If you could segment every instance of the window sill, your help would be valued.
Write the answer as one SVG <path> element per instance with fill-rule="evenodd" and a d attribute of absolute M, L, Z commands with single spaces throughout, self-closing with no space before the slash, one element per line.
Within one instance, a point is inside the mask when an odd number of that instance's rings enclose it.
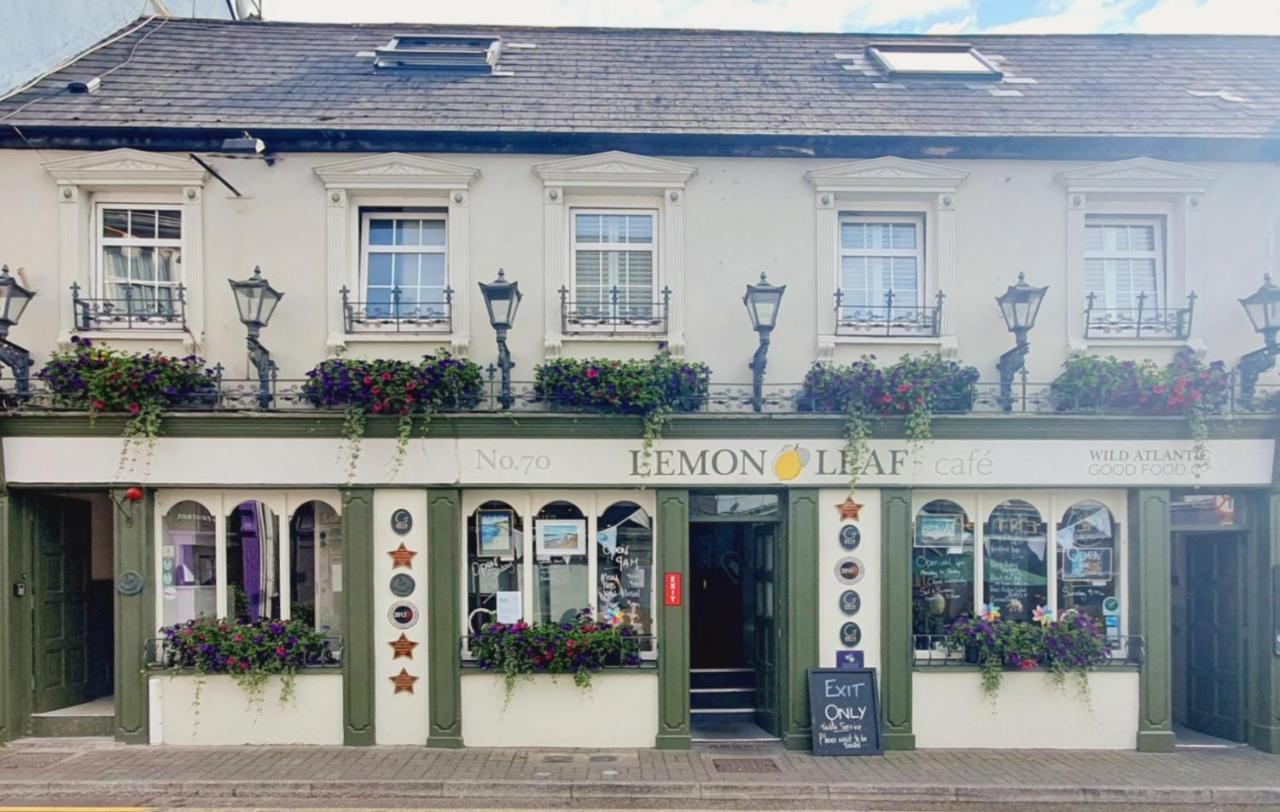
<path fill-rule="evenodd" d="M 356 333 L 331 333 L 327 344 L 331 352 L 342 351 L 350 345 L 388 346 L 403 345 L 446 345 L 454 355 L 462 356 L 468 354 L 470 341 L 469 336 L 448 332 L 391 332 L 368 331 Z"/>
<path fill-rule="evenodd" d="M 71 348 L 71 335 L 86 339 L 101 342 L 180 342 L 188 352 L 195 352 L 197 345 L 195 337 L 189 332 L 180 328 L 167 329 L 111 330 L 75 331 L 59 341 L 63 350 Z"/>
<path fill-rule="evenodd" d="M 981 666 L 962 662 L 939 662 L 934 664 L 916 663 L 912 666 L 913 672 L 932 673 L 979 673 L 983 670 Z M 1140 672 L 1141 666 L 1121 661 L 1116 661 L 1090 669 L 1090 673 Z M 1026 671 L 1015 668 L 1002 668 L 1003 673 L 1018 673 L 1050 675 L 1050 670 L 1039 668 Z"/>
<path fill-rule="evenodd" d="M 952 335 L 932 336 L 889 336 L 869 334 L 864 336 L 838 335 L 822 335 L 818 336 L 819 356 L 829 361 L 837 347 L 887 347 L 898 346 L 912 348 L 922 348 L 934 350 L 944 357 L 953 358 L 959 356 L 959 347 L 956 337 Z"/>
<path fill-rule="evenodd" d="M 1079 338 L 1071 340 L 1069 350 L 1082 353 L 1101 350 L 1106 351 L 1121 349 L 1174 349 L 1189 348 L 1198 353 L 1206 349 L 1203 341 L 1194 338 L 1184 339 L 1161 338 L 1155 339 L 1124 337 L 1105 338 L 1101 337 Z"/>
<path fill-rule="evenodd" d="M 562 335 L 561 339 L 566 342 L 596 342 L 601 341 L 616 342 L 642 342 L 659 343 L 668 341 L 668 335 L 664 333 L 612 333 L 605 331 L 598 332 L 588 331 L 581 331 Z"/>

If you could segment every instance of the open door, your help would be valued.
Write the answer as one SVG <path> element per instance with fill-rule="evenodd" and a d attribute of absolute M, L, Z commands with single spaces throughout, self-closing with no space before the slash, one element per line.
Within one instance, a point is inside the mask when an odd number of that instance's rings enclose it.
<path fill-rule="evenodd" d="M 1188 535 L 1186 542 L 1187 637 L 1186 641 L 1187 683 L 1187 721 L 1190 729 L 1239 743 L 1246 741 L 1246 664 L 1243 598 L 1243 544 L 1240 536 L 1233 534 Z"/>
<path fill-rule="evenodd" d="M 772 735 L 779 736 L 779 663 L 780 627 L 776 613 L 778 570 L 776 559 L 779 547 L 777 543 L 778 525 L 769 523 L 747 525 L 750 556 L 756 586 L 755 607 L 755 654 L 754 661 L 757 696 L 756 700 L 755 721 L 758 726 Z"/>
<path fill-rule="evenodd" d="M 33 611 L 33 713 L 41 713 L 83 703 L 91 699 L 89 663 L 89 607 L 91 536 L 91 510 L 89 502 L 62 497 L 42 496 L 36 499 L 32 510 L 34 550 L 32 587 Z"/>

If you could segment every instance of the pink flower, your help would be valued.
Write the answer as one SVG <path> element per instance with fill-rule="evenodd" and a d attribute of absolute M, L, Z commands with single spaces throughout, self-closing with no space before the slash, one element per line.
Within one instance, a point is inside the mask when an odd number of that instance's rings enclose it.
<path fill-rule="evenodd" d="M 285 647 L 277 646 L 275 650 L 276 655 L 281 657 L 285 656 L 286 652 Z"/>
<path fill-rule="evenodd" d="M 129 411 L 132 415 L 136 415 L 140 413 L 141 409 L 138 403 L 131 403 L 129 406 Z"/>
<path fill-rule="evenodd" d="M 599 373 L 598 369 L 594 367 L 590 367 L 586 372 L 587 378 L 593 380 L 599 378 Z"/>
<path fill-rule="evenodd" d="M 240 643 L 244 641 L 243 635 L 239 633 L 236 633 L 233 638 L 234 642 Z"/>

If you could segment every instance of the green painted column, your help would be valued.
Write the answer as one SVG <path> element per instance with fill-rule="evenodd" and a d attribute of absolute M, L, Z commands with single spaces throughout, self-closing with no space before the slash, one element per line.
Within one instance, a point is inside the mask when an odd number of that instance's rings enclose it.
<path fill-rule="evenodd" d="M 1137 750 L 1147 752 L 1173 752 L 1175 743 L 1172 728 L 1171 663 L 1171 584 L 1170 492 L 1163 489 L 1141 489 L 1129 492 L 1130 552 L 1131 569 L 1130 598 L 1132 609 L 1131 630 L 1144 638 L 1145 656 L 1140 672 L 1139 723 Z"/>
<path fill-rule="evenodd" d="M 345 639 L 343 661 L 343 688 L 344 744 L 366 746 L 375 745 L 375 695 L 374 691 L 375 665 L 373 626 L 374 602 L 373 562 L 373 490 L 366 488 L 353 488 L 342 491 L 342 519 L 344 572 L 343 595 Z"/>
<path fill-rule="evenodd" d="M 19 636 L 11 626 L 15 619 L 22 614 L 23 599 L 13 596 L 11 585 L 20 580 L 21 565 L 19 548 L 24 537 L 19 526 L 21 518 L 21 499 L 7 491 L 0 491 L 0 583 L 5 590 L 0 599 L 0 692 L 0 743 L 20 736 L 23 715 L 21 691 L 22 675 L 30 672 L 29 666 L 24 666 L 25 659 L 19 656 Z"/>
<path fill-rule="evenodd" d="M 912 667 L 913 655 L 911 587 L 912 571 L 911 559 L 912 539 L 911 489 L 881 489 L 882 567 L 881 602 L 881 652 L 880 697 L 882 721 L 882 743 L 885 750 L 915 750 L 915 739 L 912 724 Z"/>
<path fill-rule="evenodd" d="M 431 747 L 462 748 L 459 637 L 461 626 L 461 606 L 460 559 L 463 545 L 460 537 L 461 519 L 461 491 L 454 489 L 429 489 L 427 498 L 428 548 L 428 654 L 429 728 L 427 745 Z"/>
<path fill-rule="evenodd" d="M 690 676 L 688 584 L 689 574 L 689 491 L 662 489 L 657 491 L 657 569 L 661 604 L 658 609 L 659 689 L 659 727 L 654 746 L 660 749 L 689 749 L 691 745 L 690 720 Z M 683 591 L 681 606 L 667 606 L 661 595 L 667 572 L 680 574 Z"/>
<path fill-rule="evenodd" d="M 788 490 L 788 504 L 782 580 L 775 604 L 783 622 L 780 670 L 780 722 L 783 744 L 788 749 L 809 749 L 812 744 L 807 671 L 819 666 L 818 640 L 819 612 L 818 601 L 819 583 L 818 566 L 819 537 L 818 490 L 805 488 Z"/>
<path fill-rule="evenodd" d="M 1254 625 L 1248 643 L 1250 654 L 1250 684 L 1248 740 L 1251 746 L 1272 753 L 1280 753 L 1280 656 L 1276 652 L 1280 644 L 1280 617 L 1276 615 L 1273 573 L 1280 564 L 1280 492 L 1280 479 L 1270 492 L 1250 493 L 1248 519 L 1250 529 L 1247 557 L 1247 576 L 1251 581 L 1245 592 L 1250 596 L 1249 615 L 1262 620 Z"/>
<path fill-rule="evenodd" d="M 114 596 L 114 632 L 115 740 L 135 744 L 146 744 L 148 740 L 148 690 L 144 659 L 145 640 L 156 636 L 154 552 L 154 491 L 149 488 L 139 502 L 129 502 L 123 489 L 110 491 L 109 497 L 124 508 L 114 514 L 114 575 L 117 584 L 127 575 L 140 577 L 144 586 L 138 595 L 122 595 L 118 590 Z"/>

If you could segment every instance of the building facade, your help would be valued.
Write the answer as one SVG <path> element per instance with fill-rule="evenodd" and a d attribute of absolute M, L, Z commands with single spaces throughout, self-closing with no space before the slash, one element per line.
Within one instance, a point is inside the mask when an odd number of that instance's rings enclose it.
<path fill-rule="evenodd" d="M 40 368 L 98 346 L 213 369 L 211 387 L 186 393 L 141 438 L 127 398 L 65 387 L 81 370 L 39 375 L 20 392 L 20 355 L 2 418 L 5 599 L 0 604 L 0 736 L 96 730 L 133 743 L 687 747 L 701 740 L 771 738 L 804 749 L 812 736 L 806 671 L 858 662 L 877 671 L 884 747 L 1051 747 L 1167 750 L 1187 731 L 1280 751 L 1280 565 L 1272 359 L 1280 310 L 1262 276 L 1280 271 L 1280 73 L 1275 39 L 1206 37 L 901 38 L 713 32 L 335 26 L 174 21 L 147 24 L 0 103 L 1 258 L 33 297 L 8 334 Z M 202 617 L 297 621 L 325 632 L 330 654 L 298 672 L 292 702 L 255 702 L 231 677 L 162 669 L 174 644 L 160 631 Z M 983 696 L 983 669 L 944 641 L 955 622 L 995 607 L 1009 624 L 1069 611 L 1094 623 L 1106 649 L 1081 688 L 1008 661 L 996 697 Z M 508 690 L 501 675 L 476 666 L 487 623 L 565 623 L 582 607 L 635 633 L 635 655 L 595 673 L 589 691 L 540 673 Z M 415 427 L 371 409 L 354 441 L 351 410 L 314 398 L 321 361 L 412 360 L 445 352 L 477 363 L 474 397 L 429 411 Z M 656 359 L 710 379 L 669 412 L 615 404 L 592 383 L 617 361 Z M 920 405 L 851 415 L 849 395 L 823 390 L 814 368 L 860 371 L 864 355 L 908 377 L 877 379 L 887 403 L 921 385 Z M 258 269 L 283 296 L 255 333 L 246 361 L 246 304 L 225 285 Z M 785 292 L 758 288 L 753 314 L 779 294 L 763 369 L 742 295 L 763 273 Z M 1107 358 L 1150 388 L 1115 397 L 1077 358 Z M 963 380 L 959 400 L 944 400 L 901 359 L 925 359 Z M 579 359 L 591 400 L 576 400 L 547 383 L 547 366 Z M 494 313 L 498 272 L 524 295 L 509 327 Z M 505 388 L 495 323 L 515 367 Z M 1038 305 L 1001 316 L 1024 294 Z M 67 90 L 100 76 L 95 93 Z"/>

